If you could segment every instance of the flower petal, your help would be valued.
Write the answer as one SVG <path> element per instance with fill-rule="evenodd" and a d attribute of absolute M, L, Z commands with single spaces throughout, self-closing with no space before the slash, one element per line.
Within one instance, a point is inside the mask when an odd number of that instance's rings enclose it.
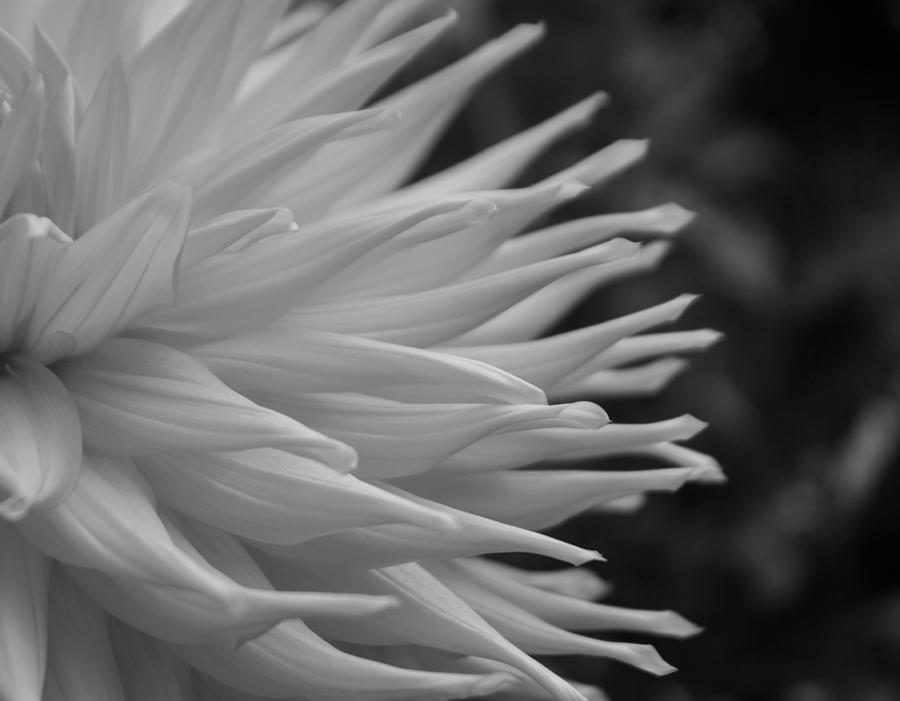
<path fill-rule="evenodd" d="M 528 653 L 549 655 L 566 654 L 578 654 L 612 658 L 632 665 L 658 676 L 672 673 L 677 670 L 661 658 L 656 650 L 650 645 L 605 641 L 571 633 L 548 623 L 510 602 L 503 596 L 479 585 L 451 563 L 431 563 L 426 567 L 509 640 Z"/>
<path fill-rule="evenodd" d="M 385 4 L 385 0 L 355 0 L 342 4 L 329 13 L 288 52 L 275 71 L 240 99 L 231 114 L 226 132 L 226 139 L 232 139 L 237 135 L 259 132 L 277 123 L 288 111 L 286 107 L 295 95 L 303 92 L 307 83 L 343 63 L 357 41 L 361 30 L 366 27 Z"/>
<path fill-rule="evenodd" d="M 239 250 L 228 250 L 200 262 L 182 274 L 175 305 L 143 317 L 139 334 L 179 344 L 193 344 L 249 331 L 274 321 L 312 292 L 314 288 L 356 259 L 400 234 L 409 230 L 436 236 L 464 228 L 491 215 L 493 208 L 487 203 L 475 201 L 417 206 L 382 216 L 368 216 L 349 221 L 339 220 L 267 236 Z"/>
<path fill-rule="evenodd" d="M 125 195 L 125 175 L 129 159 L 129 136 L 131 124 L 131 99 L 126 75 L 121 60 L 117 59 L 110 64 L 85 112 L 76 137 L 76 173 L 77 193 L 75 226 L 77 232 L 83 232 L 108 216 L 122 205 Z"/>
<path fill-rule="evenodd" d="M 692 295 L 683 295 L 668 302 L 599 324 L 537 340 L 512 343 L 465 347 L 453 346 L 449 352 L 488 363 L 504 369 L 525 380 L 543 387 L 549 387 L 568 375 L 574 372 L 621 339 L 660 324 L 676 320 L 697 297 Z"/>
<path fill-rule="evenodd" d="M 224 586 L 203 567 L 198 566 L 174 544 L 156 512 L 150 488 L 132 465 L 86 453 L 78 479 L 73 490 L 65 500 L 50 510 L 33 512 L 18 525 L 26 538 L 50 556 L 77 567 L 90 567 L 113 575 L 187 589 L 206 596 L 227 597 Z"/>
<path fill-rule="evenodd" d="M 78 407 L 87 443 L 107 453 L 129 456 L 141 456 L 180 450 L 240 450 L 259 447 L 279 447 L 312 457 L 340 470 L 352 469 L 357 458 L 350 447 L 307 428 L 287 417 L 255 404 L 228 388 L 198 361 L 172 348 L 142 340 L 118 338 L 110 340 L 83 358 L 65 363 L 60 372 Z"/>
<path fill-rule="evenodd" d="M 229 535 L 180 520 L 176 522 L 165 518 L 166 529 L 180 551 L 219 583 L 226 595 L 220 598 L 197 596 L 197 592 L 145 582 L 107 576 L 93 570 L 73 569 L 73 576 L 90 595 L 118 618 L 156 638 L 180 644 L 206 644 L 218 642 L 232 649 L 262 634 L 283 620 L 301 617 L 357 617 L 378 613 L 397 604 L 388 597 L 311 592 L 274 591 L 268 581 L 238 541 Z"/>
<path fill-rule="evenodd" d="M 38 298 L 43 292 L 57 258 L 71 239 L 56 227 L 51 220 L 31 214 L 17 214 L 5 220 L 0 226 L 0 299 L 4 300 L 0 308 L 0 349 L 5 352 L 20 345 L 24 335 L 26 323 L 30 317 Z"/>
<path fill-rule="evenodd" d="M 33 509 L 50 509 L 67 497 L 76 481 L 82 461 L 81 430 L 77 410 L 66 389 L 53 372 L 43 366 L 23 358 L 11 358 L 0 369 L 0 498 L 0 517 L 10 520 L 20 520 Z"/>
<path fill-rule="evenodd" d="M 443 513 L 426 508 L 381 490 L 350 475 L 343 475 L 314 461 L 269 448 L 232 453 L 202 453 L 188 452 L 150 457 L 140 461 L 139 466 L 161 500 L 179 511 L 213 526 L 252 540 L 282 544 L 296 543 L 319 536 L 352 528 L 389 523 L 411 523 L 441 532 L 455 525 L 453 519 Z"/>
<path fill-rule="evenodd" d="M 251 395 L 258 401 L 336 439 L 353 445 L 360 457 L 359 471 L 367 478 L 392 478 L 426 471 L 436 467 L 467 447 L 494 436 L 514 436 L 517 432 L 557 427 L 582 428 L 586 425 L 595 427 L 609 420 L 601 409 L 586 404 L 566 405 L 524 404 L 463 404 L 407 403 L 347 392 L 286 396 L 261 393 Z"/>
<path fill-rule="evenodd" d="M 41 552 L 28 545 L 11 525 L 0 523 L 0 586 L 0 669 L 4 670 L 0 678 L 0 698 L 20 701 L 40 701 L 45 671 L 47 636 L 47 590 L 49 563 Z"/>
<path fill-rule="evenodd" d="M 363 569 L 389 566 L 416 561 L 428 561 L 502 552 L 527 552 L 547 556 L 579 565 L 602 559 L 598 552 L 581 548 L 542 534 L 520 528 L 455 509 L 438 502 L 433 502 L 388 484 L 381 483 L 382 488 L 421 504 L 450 514 L 457 521 L 457 527 L 436 538 L 434 533 L 412 526 L 398 525 L 376 526 L 366 529 L 358 529 L 321 537 L 297 545 L 285 546 L 259 544 L 260 549 L 279 558 L 302 564 L 319 564 L 346 569 Z"/>
<path fill-rule="evenodd" d="M 555 470 L 501 471 L 482 474 L 456 475 L 440 472 L 411 477 L 397 482 L 399 486 L 425 498 L 437 500 L 451 507 L 531 530 L 545 530 L 597 504 L 644 491 L 675 491 L 688 481 L 715 481 L 722 473 L 716 466 L 705 466 L 621 472 L 607 471 L 581 471 Z"/>
<path fill-rule="evenodd" d="M 340 568 L 317 567 L 305 569 L 267 560 L 266 567 L 278 585 L 294 588 L 306 586 L 325 586 L 340 591 L 358 591 L 376 595 L 389 595 L 400 599 L 401 607 L 375 618 L 357 621 L 351 626 L 338 621 L 321 621 L 315 627 L 330 638 L 347 642 L 390 646 L 413 644 L 468 655 L 474 655 L 504 662 L 538 682 L 553 698 L 563 701 L 581 701 L 577 693 L 561 678 L 508 642 L 439 580 L 416 562 L 380 569 L 346 571 Z"/>
<path fill-rule="evenodd" d="M 39 153 L 40 141 L 44 111 L 44 85 L 42 76 L 38 75 L 29 82 L 27 88 L 0 124 L 0 158 L 4 164 L 0 173 L 0 211 L 4 210 L 19 183 L 30 170 Z"/>
<path fill-rule="evenodd" d="M 489 364 L 445 354 L 343 334 L 312 330 L 289 324 L 277 323 L 261 331 L 192 348 L 190 352 L 232 388 L 243 393 L 255 391 L 278 395 L 325 392 L 361 392 L 399 401 L 429 401 L 437 397 L 443 402 L 472 403 L 493 402 L 538 404 L 544 402 L 543 391 Z"/>
<path fill-rule="evenodd" d="M 99 606 L 88 599 L 60 567 L 55 566 L 50 591 L 47 677 L 43 697 L 44 701 L 81 701 L 88 699 L 99 701 L 125 701 L 106 628 L 106 614 Z"/>
<path fill-rule="evenodd" d="M 188 701 L 192 699 L 190 675 L 190 667 L 176 659 L 166 647 L 150 637 L 114 619 L 108 621 L 110 640 L 125 697 L 128 701 Z"/>
<path fill-rule="evenodd" d="M 378 297 L 307 304 L 291 313 L 291 319 L 314 328 L 355 334 L 386 341 L 419 346 L 433 345 L 461 335 L 500 314 L 535 292 L 559 279 L 576 272 L 595 267 L 613 271 L 637 251 L 636 245 L 624 240 L 614 240 L 594 248 L 479 279 L 435 288 L 413 294 Z"/>
<path fill-rule="evenodd" d="M 640 632 L 682 638 L 700 633 L 700 628 L 673 611 L 653 611 L 625 608 L 595 603 L 578 598 L 565 596 L 529 585 L 494 568 L 483 566 L 483 562 L 476 558 L 455 560 L 453 565 L 479 585 L 490 590 L 553 625 L 570 630 L 610 630 Z"/>
<path fill-rule="evenodd" d="M 338 701 L 384 701 L 428 698 L 437 701 L 486 695 L 505 687 L 512 679 L 506 674 L 475 675 L 422 672 L 395 667 L 345 653 L 330 645 L 298 621 L 287 621 L 234 651 L 221 645 L 199 647 L 175 646 L 175 653 L 194 667 L 232 688 L 270 698 L 300 697 Z"/>
<path fill-rule="evenodd" d="M 551 144 L 575 130 L 585 127 L 607 100 L 606 93 L 596 93 L 543 122 L 480 152 L 476 155 L 447 169 L 416 182 L 400 191 L 404 195 L 413 193 L 418 196 L 433 196 L 437 193 L 459 192 L 480 189 L 505 187 L 534 159 Z"/>
<path fill-rule="evenodd" d="M 674 203 L 669 203 L 645 210 L 601 215 L 572 220 L 511 239 L 503 244 L 494 255 L 487 259 L 475 270 L 482 275 L 516 267 L 588 247 L 625 233 L 656 234 L 673 234 L 688 224 L 693 218 L 693 213 Z"/>
<path fill-rule="evenodd" d="M 210 126 L 211 117 L 231 98 L 234 86 L 262 46 L 266 36 L 287 5 L 284 0 L 269 2 L 249 2 L 245 0 L 203 0 L 191 3 L 145 45 L 127 66 L 134 88 L 134 129 L 132 135 L 133 166 L 129 186 L 138 191 L 159 177 L 188 147 L 201 149 L 215 132 Z"/>
<path fill-rule="evenodd" d="M 174 292 L 175 267 L 186 233 L 191 193 L 181 186 L 166 183 L 127 204 L 63 249 L 55 263 L 37 301 L 25 341 L 25 350 L 33 357 L 49 364 L 66 353 L 83 352 L 132 321 L 135 317 L 170 298 Z"/>

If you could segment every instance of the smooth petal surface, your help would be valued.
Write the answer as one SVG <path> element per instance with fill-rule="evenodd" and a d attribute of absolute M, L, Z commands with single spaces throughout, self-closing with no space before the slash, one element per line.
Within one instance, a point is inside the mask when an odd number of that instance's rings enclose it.
<path fill-rule="evenodd" d="M 125 698 L 129 701 L 191 701 L 190 667 L 176 659 L 164 645 L 128 626 L 112 619 L 108 623 L 110 639 Z"/>
<path fill-rule="evenodd" d="M 174 292 L 175 268 L 186 235 L 191 194 L 180 185 L 166 184 L 153 189 L 126 205 L 66 246 L 47 273 L 48 281 L 38 298 L 25 340 L 25 350 L 33 357 L 45 363 L 53 362 L 63 355 L 84 351 L 115 332 L 155 305 L 170 301 Z"/>
<path fill-rule="evenodd" d="M 60 372 L 78 407 L 87 444 L 104 451 L 122 456 L 143 456 L 178 450 L 239 450 L 266 446 L 280 447 L 320 460 L 333 467 L 343 470 L 352 469 L 356 460 L 355 452 L 349 447 L 303 426 L 290 418 L 255 404 L 229 389 L 201 364 L 185 354 L 165 346 L 140 340 L 119 338 L 110 340 L 84 358 L 66 363 Z"/>
<path fill-rule="evenodd" d="M 551 671 L 512 646 L 464 602 L 419 564 L 413 563 L 387 568 L 347 572 L 339 569 L 318 567 L 305 569 L 289 568 L 274 562 L 267 565 L 278 584 L 292 587 L 317 586 L 395 596 L 402 602 L 399 609 L 352 626 L 333 621 L 319 623 L 317 627 L 331 637 L 348 642 L 391 646 L 414 644 L 467 655 L 478 655 L 504 662 L 532 678 L 554 698 L 563 701 L 581 701 L 576 691 Z"/>
<path fill-rule="evenodd" d="M 389 523 L 411 523 L 439 531 L 454 527 L 454 520 L 442 512 L 429 509 L 379 489 L 350 475 L 343 475 L 317 462 L 281 451 L 265 448 L 231 453 L 204 453 L 188 452 L 150 457 L 140 461 L 139 466 L 161 500 L 177 510 L 206 523 L 251 540 L 280 544 L 298 543 L 315 537 L 352 528 Z"/>
<path fill-rule="evenodd" d="M 28 544 L 12 526 L 0 522 L 0 616 L 0 676 L 0 698 L 21 701 L 40 701 L 45 672 L 47 637 L 47 594 L 50 563 L 41 552 Z"/>
<path fill-rule="evenodd" d="M 3 168 L 0 174 L 0 212 L 4 209 L 20 181 L 29 171 L 33 162 L 38 155 L 44 108 L 44 87 L 43 80 L 39 74 L 30 83 L 27 89 L 0 125 L 0 156 L 3 162 Z"/>
<path fill-rule="evenodd" d="M 50 621 L 47 678 L 43 699 L 47 701 L 81 701 L 85 699 L 100 701 L 126 701 L 122 689 L 109 640 L 106 625 L 106 613 L 96 604 L 88 599 L 63 571 L 54 571 L 50 593 L 49 617 Z"/>
<path fill-rule="evenodd" d="M 277 323 L 261 331 L 192 348 L 191 353 L 237 391 L 285 395 L 326 392 L 360 392 L 399 401 L 429 402 L 437 397 L 443 402 L 475 403 L 490 402 L 538 404 L 544 402 L 544 394 L 539 388 L 486 363 L 441 353 L 349 335 L 303 328 L 295 325 Z"/>
<path fill-rule="evenodd" d="M 0 518 L 17 521 L 34 509 L 50 509 L 68 496 L 78 477 L 82 459 L 82 434 L 77 410 L 65 387 L 50 370 L 27 359 L 15 357 L 7 360 L 0 369 Z"/>

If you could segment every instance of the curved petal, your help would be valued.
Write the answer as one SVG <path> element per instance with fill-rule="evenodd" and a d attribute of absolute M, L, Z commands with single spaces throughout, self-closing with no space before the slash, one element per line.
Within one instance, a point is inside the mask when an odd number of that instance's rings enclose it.
<path fill-rule="evenodd" d="M 45 672 L 47 637 L 47 592 L 49 563 L 42 553 L 26 543 L 12 526 L 0 523 L 0 669 L 4 670 L 0 678 L 0 698 L 21 701 L 40 701 Z"/>
<path fill-rule="evenodd" d="M 65 499 L 75 484 L 82 461 L 82 434 L 77 409 L 65 387 L 51 370 L 28 359 L 11 358 L 0 371 L 0 518 L 14 521 L 22 518 L 34 508 L 48 509 Z"/>
<path fill-rule="evenodd" d="M 160 186 L 133 200 L 93 227 L 64 249 L 57 258 L 37 301 L 25 341 L 25 350 L 33 357 L 48 364 L 67 354 L 84 351 L 118 330 L 155 305 L 172 299 L 177 261 L 186 235 L 191 193 L 180 185 L 169 183 Z"/>
<path fill-rule="evenodd" d="M 439 531 L 454 527 L 454 520 L 445 514 L 398 497 L 349 475 L 341 474 L 314 461 L 269 448 L 229 453 L 207 453 L 185 452 L 142 459 L 138 465 L 162 502 L 191 517 L 251 540 L 281 544 L 296 543 L 323 535 L 348 529 L 388 523 L 411 523 Z"/>
<path fill-rule="evenodd" d="M 60 567 L 55 567 L 50 588 L 48 662 L 44 701 L 125 701 L 106 627 L 106 613 L 97 605 L 84 596 L 75 584 Z"/>
<path fill-rule="evenodd" d="M 315 330 L 285 323 L 277 323 L 261 331 L 192 348 L 190 352 L 231 387 L 240 392 L 262 392 L 276 395 L 327 392 L 360 392 L 399 401 L 431 401 L 436 398 L 443 402 L 474 403 L 490 402 L 540 404 L 544 402 L 544 394 L 540 389 L 492 365 L 454 355 L 382 342 L 357 336 Z"/>
<path fill-rule="evenodd" d="M 116 338 L 108 341 L 83 358 L 65 363 L 59 370 L 78 407 L 87 444 L 110 454 L 137 457 L 182 450 L 240 450 L 259 447 L 278 447 L 317 459 L 344 472 L 355 465 L 356 456 L 352 448 L 318 433 L 283 415 L 255 404 L 226 386 L 200 363 L 186 354 L 163 345 L 135 339 Z"/>
<path fill-rule="evenodd" d="M 377 645 L 417 645 L 464 655 L 474 655 L 504 662 L 531 678 L 556 699 L 563 701 L 581 701 L 573 689 L 554 673 L 512 645 L 439 580 L 416 562 L 380 569 L 346 571 L 339 568 L 318 567 L 303 569 L 271 560 L 265 566 L 279 586 L 297 587 L 308 586 L 325 586 L 340 591 L 356 591 L 397 597 L 401 603 L 401 608 L 350 626 L 337 621 L 323 621 L 316 624 L 316 629 L 329 638 L 346 642 Z"/>
<path fill-rule="evenodd" d="M 190 669 L 186 664 L 175 658 L 167 648 L 152 638 L 114 619 L 110 619 L 108 624 L 110 639 L 125 698 L 129 701 L 192 701 L 190 674 Z"/>

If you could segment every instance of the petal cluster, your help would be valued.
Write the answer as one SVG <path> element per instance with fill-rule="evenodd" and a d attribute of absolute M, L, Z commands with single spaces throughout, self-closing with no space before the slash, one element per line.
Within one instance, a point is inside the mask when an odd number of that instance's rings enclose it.
<path fill-rule="evenodd" d="M 714 331 L 658 331 L 679 318 L 694 298 L 685 296 L 595 326 L 548 336 L 547 331 L 588 292 L 655 267 L 690 214 L 674 204 L 541 226 L 540 218 L 642 158 L 644 142 L 621 140 L 537 184 L 511 188 L 519 173 L 555 141 L 588 121 L 606 99 L 599 94 L 439 174 L 409 182 L 446 125 L 479 84 L 541 38 L 542 26 L 521 25 L 436 73 L 373 101 L 395 74 L 455 23 L 430 0 L 349 0 L 327 14 L 314 2 L 291 10 L 286 0 L 15 0 L 0 4 L 0 660 L 0 701 L 172 701 L 274 698 L 345 701 L 485 697 L 582 701 L 600 690 L 564 680 L 533 656 L 579 654 L 619 660 L 658 675 L 673 670 L 650 645 L 600 640 L 583 631 L 617 631 L 683 637 L 699 629 L 673 612 L 628 609 L 594 602 L 607 588 L 585 565 L 600 554 L 545 535 L 544 530 L 587 510 L 634 508 L 644 493 L 723 479 L 713 459 L 680 445 L 704 426 L 691 416 L 644 424 L 617 424 L 591 399 L 652 394 L 684 367 L 679 355 L 715 342 Z M 535 553 L 574 565 L 550 571 L 524 571 L 483 556 L 507 552 Z M 625 454 L 669 465 L 632 471 L 588 470 L 584 465 Z"/>

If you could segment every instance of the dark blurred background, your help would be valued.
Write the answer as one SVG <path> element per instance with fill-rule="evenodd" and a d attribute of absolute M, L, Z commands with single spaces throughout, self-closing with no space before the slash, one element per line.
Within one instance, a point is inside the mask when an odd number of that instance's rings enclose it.
<path fill-rule="evenodd" d="M 448 55 L 476 45 L 521 21 L 544 20 L 550 32 L 540 47 L 485 86 L 442 144 L 429 168 L 436 168 L 549 116 L 601 87 L 613 97 L 592 128 L 555 148 L 529 176 L 545 175 L 620 137 L 650 137 L 650 157 L 603 191 L 592 193 L 564 212 L 566 217 L 646 207 L 673 199 L 699 213 L 659 272 L 606 290 L 577 310 L 568 323 L 581 325 L 640 308 L 688 291 L 704 294 L 681 326 L 719 328 L 728 336 L 655 399 L 603 403 L 617 421 L 655 420 L 689 412 L 710 421 L 711 426 L 693 445 L 719 458 L 731 479 L 722 487 L 688 487 L 675 496 L 656 496 L 635 516 L 588 516 L 564 528 L 564 537 L 604 553 L 610 561 L 599 570 L 614 583 L 613 604 L 676 609 L 708 629 L 694 640 L 658 643 L 662 652 L 681 672 L 661 680 L 598 660 L 562 659 L 554 664 L 578 680 L 600 684 L 618 701 L 892 701 L 900 698 L 900 470 L 897 441 L 900 412 L 900 3 L 895 1 L 735 0 L 459 0 L 463 25 Z"/>

